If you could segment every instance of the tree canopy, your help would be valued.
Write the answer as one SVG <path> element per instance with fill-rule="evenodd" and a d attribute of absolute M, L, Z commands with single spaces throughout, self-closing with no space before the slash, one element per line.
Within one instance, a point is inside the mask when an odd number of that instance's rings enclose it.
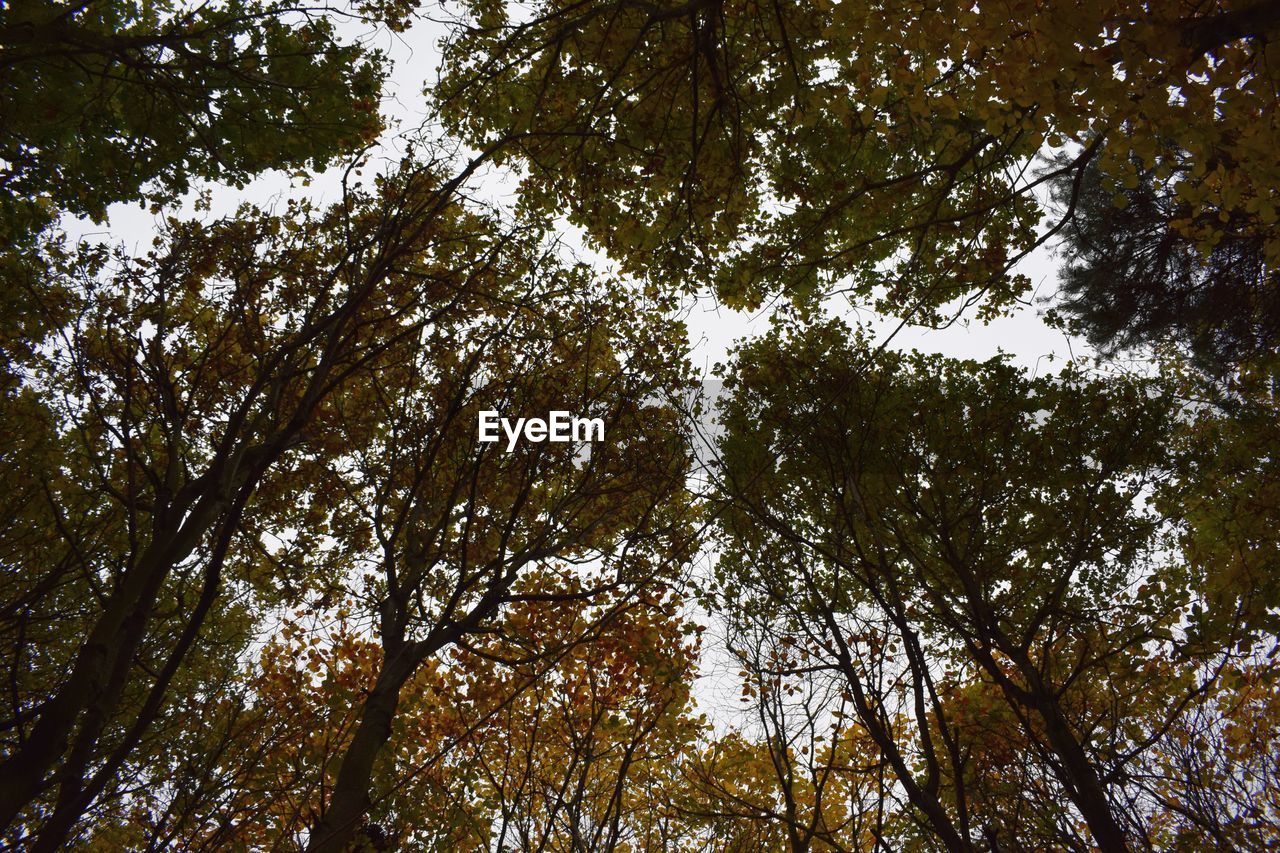
<path fill-rule="evenodd" d="M 334 16 L 279 1 L 189 5 L 178 2 L 32 2 L 10 3 L 0 19 L 0 105 L 2 182 L 9 198 L 28 200 L 102 220 L 110 203 L 171 198 L 202 178 L 239 184 L 267 168 L 315 168 L 373 139 L 382 127 L 377 105 L 384 71 L 380 55 L 339 39 Z"/>
<path fill-rule="evenodd" d="M 526 15 L 493 0 L 466 3 L 469 24 L 447 46 L 445 110 L 457 130 L 476 142 L 515 133 L 510 156 L 527 165 L 525 204 L 567 211 L 599 244 L 639 273 L 690 286 L 710 285 L 729 304 L 756 305 L 775 292 L 799 296 L 846 286 L 888 313 L 926 319 L 955 299 L 980 299 L 992 311 L 1011 304 L 1029 285 L 1011 266 L 1041 238 L 1035 188 L 1050 177 L 1028 167 L 1046 145 L 1071 154 L 1052 174 L 1079 174 L 1094 158 L 1110 181 L 1129 186 L 1140 168 L 1158 168 L 1166 178 L 1174 166 L 1161 156 L 1169 143 L 1180 145 L 1186 167 L 1177 192 L 1207 214 L 1175 223 L 1179 235 L 1195 244 L 1216 245 L 1220 214 L 1263 240 L 1269 265 L 1277 261 L 1276 223 L 1276 39 L 1280 17 L 1269 3 L 1026 2 L 992 8 L 965 2 L 844 2 L 536 3 Z"/>
<path fill-rule="evenodd" d="M 1280 76 L 1280 10 L 1258 0 L 961 3 L 857 0 L 460 1 L 439 11 L 405 0 L 330 5 L 30 0 L 0 10 L 0 846 L 27 850 L 1100 851 L 1272 849 L 1280 842 L 1280 296 Z M 843 307 L 926 327 L 1042 310 L 1046 329 L 1086 338 L 1088 357 L 967 359 L 909 351 Z M 770 313 L 767 330 L 739 341 L 714 371 L 721 393 L 701 392 L 683 317 L 703 297 Z M 392 40 L 439 38 L 440 64 L 414 108 L 427 119 L 389 141 Z M 1023 261 L 1040 248 L 1056 252 L 1058 286 L 1035 305 Z M 150 208 L 147 233 L 121 225 L 121 202 Z"/>
<path fill-rule="evenodd" d="M 1166 341 L 1178 344 L 1208 373 L 1222 373 L 1247 360 L 1266 359 L 1280 341 L 1280 309 L 1275 264 L 1266 260 L 1268 232 L 1257 230 L 1246 220 L 1187 203 L 1182 197 L 1183 182 L 1161 177 L 1155 169 L 1141 168 L 1129 187 L 1112 194 L 1100 169 L 1091 163 L 1077 184 L 1060 177 L 1055 189 L 1059 205 L 1070 208 L 1063 231 L 1064 253 L 1070 260 L 1063 272 L 1060 308 L 1096 346 L 1112 354 Z M 1186 239 L 1182 229 L 1193 220 L 1214 219 L 1215 241 L 1203 248 Z"/>

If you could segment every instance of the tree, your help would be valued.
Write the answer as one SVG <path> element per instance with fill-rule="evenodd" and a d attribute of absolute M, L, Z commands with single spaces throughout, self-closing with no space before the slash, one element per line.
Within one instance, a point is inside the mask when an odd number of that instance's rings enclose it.
<path fill-rule="evenodd" d="M 1176 343 L 1212 374 L 1221 376 L 1243 361 L 1265 359 L 1280 345 L 1280 271 L 1266 259 L 1266 236 L 1239 215 L 1223 223 L 1214 208 L 1193 205 L 1180 197 L 1175 187 L 1187 187 L 1185 177 L 1160 179 L 1155 169 L 1138 168 L 1132 187 L 1113 189 L 1096 165 L 1089 165 L 1077 186 L 1060 177 L 1054 188 L 1058 204 L 1067 210 L 1062 249 L 1066 262 L 1057 304 L 1094 346 L 1109 354 Z M 1189 226 L 1204 227 L 1203 219 L 1213 219 L 1212 228 L 1217 235 L 1211 244 L 1197 245 L 1184 235 Z"/>
<path fill-rule="evenodd" d="M 1181 550 L 1202 581 L 1198 586 L 1204 605 L 1194 624 L 1195 633 L 1211 643 L 1242 633 L 1250 644 L 1271 642 L 1280 626 L 1275 614 L 1280 593 L 1275 567 L 1280 554 L 1280 460 L 1273 450 L 1280 438 L 1280 388 L 1274 356 L 1248 359 L 1223 377 L 1207 377 L 1175 356 L 1159 363 L 1179 395 L 1188 401 L 1189 413 L 1180 425 L 1175 441 L 1177 476 L 1155 495 L 1160 512 L 1179 524 Z"/>
<path fill-rule="evenodd" d="M 292 204 L 284 216 L 252 211 L 208 225 L 175 221 L 152 255 L 137 260 L 92 249 L 67 254 L 61 271 L 71 303 L 41 304 L 48 316 L 71 315 L 54 346 L 42 348 L 22 367 L 26 381 L 5 402 L 42 429 L 31 436 L 40 453 L 12 463 L 12 475 L 34 482 L 15 496 L 15 507 L 38 525 L 6 529 L 5 669 L 13 692 L 0 794 L 0 817 L 14 830 L 59 842 L 107 786 L 163 712 L 168 691 L 228 588 L 260 598 L 257 607 L 294 599 L 348 569 L 352 552 L 321 547 L 341 483 L 335 476 L 347 447 L 334 440 L 338 411 L 366 406 L 374 391 L 365 368 L 412 336 L 457 334 L 493 306 L 519 306 L 517 282 L 542 254 L 484 217 L 459 207 L 453 195 L 469 171 L 445 181 L 433 167 L 409 162 L 365 192 L 352 188 L 344 202 L 322 212 Z"/>
<path fill-rule="evenodd" d="M 1277 143 L 1275 38 L 1280 21 L 1274 4 L 1249 0 L 1188 4 L 1133 1 L 1016 4 L 996 11 L 966 2 L 676 2 L 540 3 L 518 17 L 501 1 L 472 0 L 462 29 L 446 44 L 446 77 L 440 95 L 452 128 L 475 143 L 514 133 L 518 142 L 503 156 L 526 167 L 524 204 L 565 213 L 632 272 L 691 287 L 709 285 L 731 306 L 754 306 L 779 292 L 798 299 L 839 288 L 874 301 L 878 310 L 924 322 L 940 322 L 966 303 L 983 299 L 990 312 L 1010 306 L 1030 285 L 1010 267 L 1047 234 L 1036 233 L 1042 213 L 1033 191 L 1057 175 L 1079 176 L 1092 159 L 1116 182 L 1128 182 L 1139 167 L 1158 168 L 1163 140 L 1177 139 L 1189 166 L 1178 192 L 1199 206 L 1204 216 L 1175 225 L 1192 243 L 1215 240 L 1223 215 L 1234 233 L 1257 238 L 1272 269 L 1280 256 L 1274 228 L 1280 184 L 1273 153 Z M 1069 161 L 1046 176 L 1028 167 L 1048 145 L 1072 152 Z"/>
<path fill-rule="evenodd" d="M 170 199 L 190 188 L 193 180 L 215 180 L 239 185 L 268 168 L 320 168 L 371 141 L 382 128 L 377 106 L 385 69 L 380 55 L 338 39 L 339 12 L 257 0 L 191 5 L 172 0 L 142 4 L 120 0 L 63 4 L 40 0 L 25 0 L 0 10 L 0 180 L 5 192 L 3 237 L 14 240 L 41 221 L 38 205 L 103 221 L 110 203 Z M 383 19 L 397 27 L 404 19 L 383 13 Z"/>
<path fill-rule="evenodd" d="M 592 607 L 609 596 L 624 602 L 678 576 L 692 548 L 684 481 L 688 459 L 677 412 L 661 401 L 677 399 L 686 381 L 677 328 L 661 320 L 671 306 L 662 300 L 649 308 L 615 285 L 594 286 L 581 267 L 526 281 L 506 311 L 497 307 L 443 339 L 425 336 L 405 340 L 370 367 L 370 404 L 344 411 L 331 427 L 333 438 L 355 449 L 343 491 L 358 498 L 352 514 L 367 526 L 345 533 L 368 540 L 368 553 L 360 558 L 370 576 L 359 589 L 383 650 L 381 668 L 341 759 L 331 795 L 307 845 L 309 850 L 344 850 L 371 802 L 374 769 L 391 733 L 401 690 L 419 667 L 448 648 L 497 631 L 504 613 L 526 601 L 577 601 Z M 590 444 L 537 442 L 508 451 L 497 443 L 479 445 L 474 425 L 481 410 L 495 410 L 509 417 L 563 410 L 604 419 L 608 440 Z M 513 649 L 494 649 L 491 654 L 520 657 L 520 645 L 534 656 L 557 644 L 556 636 L 527 633 Z M 548 572 L 548 581 L 525 589 L 522 577 Z"/>
<path fill-rule="evenodd" d="M 842 681 L 810 663 L 796 636 L 775 631 L 775 626 L 746 613 L 727 619 L 731 633 L 727 644 L 741 663 L 742 697 L 750 719 L 742 728 L 712 740 L 689 765 L 689 796 L 682 808 L 706 821 L 728 849 L 740 850 L 902 850 L 901 824 L 907 811 L 872 740 L 851 721 L 850 706 Z"/>
<path fill-rule="evenodd" d="M 390 738 L 377 764 L 371 809 L 354 835 L 392 850 L 406 847 L 484 849 L 515 844 L 527 849 L 619 848 L 676 849 L 668 802 L 681 751 L 701 724 L 687 712 L 691 651 L 675 599 L 650 593 L 618 607 L 618 600 L 549 599 L 562 582 L 552 572 L 534 570 L 518 583 L 545 596 L 508 608 L 497 633 L 443 651 L 426 662 L 405 684 Z M 139 786 L 140 803 L 93 827 L 90 844 L 203 850 L 303 848 L 332 790 L 333 776 L 362 714 L 361 703 L 376 684 L 383 657 L 379 643 L 361 630 L 358 604 L 352 599 L 325 613 L 297 611 L 264 649 L 247 695 L 204 718 L 208 725 L 182 735 L 183 778 L 201 783 L 178 789 L 157 782 Z"/>
<path fill-rule="evenodd" d="M 1106 850 L 1146 845 L 1149 817 L 1124 785 L 1132 765 L 1206 689 L 1243 636 L 1237 631 L 1208 644 L 1184 631 L 1205 580 L 1174 549 L 1176 528 L 1149 505 L 1156 491 L 1177 476 L 1169 445 L 1177 423 L 1169 399 L 1149 382 L 1090 379 L 1076 372 L 1033 380 L 998 360 L 983 364 L 877 351 L 838 323 L 785 324 L 737 353 L 724 419 L 722 611 L 764 626 L 775 637 L 792 637 L 796 648 L 764 674 L 840 677 L 859 727 L 871 738 L 921 827 L 947 849 L 973 849 L 988 835 L 1028 845 L 1093 843 Z M 1017 726 L 1001 747 L 969 720 L 995 714 Z M 1018 757 L 1021 766 L 980 758 L 998 748 Z M 1007 826 L 999 816 L 1022 810 L 1037 820 Z M 1088 841 L 1061 811 L 1062 802 L 1088 827 Z M 1007 773 L 1025 774 L 1012 786 L 1001 778 Z"/>
<path fill-rule="evenodd" d="M 19 309 L 4 328 L 6 425 L 23 427 L 4 470 L 17 525 L 5 530 L 5 666 L 11 701 L 0 786 L 0 816 L 9 836 L 49 850 L 76 836 L 83 817 L 138 807 L 135 784 L 157 783 L 174 764 L 167 747 L 197 707 L 231 715 L 214 739 L 192 738 L 179 766 L 207 780 L 218 760 L 199 758 L 199 744 L 238 753 L 243 705 L 209 686 L 235 674 L 263 609 L 340 594 L 365 559 L 385 568 L 379 613 L 385 663 L 343 754 L 336 793 L 308 818 L 313 845 L 342 844 L 367 804 L 372 764 L 382 748 L 400 687 L 431 655 L 480 630 L 525 598 L 625 599 L 681 565 L 686 544 L 659 549 L 684 523 L 677 505 L 685 458 L 670 416 L 645 397 L 671 389 L 683 369 L 659 303 L 642 310 L 616 288 L 595 290 L 582 266 L 555 271 L 535 229 L 512 228 L 458 205 L 456 194 L 488 153 L 446 178 L 439 163 L 407 162 L 378 179 L 372 192 L 345 185 L 343 201 L 324 212 L 291 202 L 283 216 L 247 208 L 213 225 L 169 220 L 153 252 L 143 259 L 38 233 L 62 210 L 101 219 L 116 200 L 170 201 L 197 179 L 241 182 L 267 167 L 319 166 L 369 140 L 379 128 L 375 100 L 383 72 L 378 55 L 337 42 L 332 15 L 268 3 L 209 7 L 32 4 L 7 11 L 0 23 L 4 49 L 6 230 L 16 250 L 4 254 Z M 578 458 L 579 448 L 555 446 L 507 459 L 492 445 L 468 455 L 480 395 L 469 383 L 479 382 L 495 405 L 569 404 L 611 419 L 614 443 Z M 557 593 L 520 586 L 525 568 L 553 566 L 563 582 L 601 560 L 587 587 Z M 401 28 L 410 6 L 369 3 L 359 10 Z M 522 359 L 503 351 L 517 337 L 530 350 Z M 427 555 L 428 515 L 440 552 Z M 190 814 L 200 797 L 168 801 Z M 451 590 L 437 587 L 449 570 L 459 571 Z M 452 476 L 449 493 L 424 494 Z"/>
<path fill-rule="evenodd" d="M 487 847 L 559 850 L 602 849 L 678 850 L 694 839 L 669 802 L 679 786 L 679 773 L 688 744 L 696 741 L 703 724 L 690 714 L 690 681 L 698 647 L 687 639 L 691 628 L 678 617 L 682 602 L 672 592 L 651 588 L 601 621 L 576 603 L 536 604 L 511 614 L 518 629 L 479 650 L 481 655 L 511 657 L 513 644 L 525 660 L 513 666 L 491 668 L 492 684 L 476 691 L 487 698 L 512 696 L 453 759 L 458 768 L 473 768 L 474 786 L 488 805 L 488 819 L 478 823 L 492 828 Z M 544 675 L 548 662 L 547 637 L 583 637 L 562 653 L 551 657 L 555 667 Z"/>
<path fill-rule="evenodd" d="M 1275 661 L 1261 657 L 1243 660 L 1227 669 L 1204 701 L 1192 706 L 1150 756 L 1137 776 L 1160 806 L 1153 823 L 1158 828 L 1157 845 L 1167 849 L 1194 849 L 1209 838 L 1215 846 L 1243 850 L 1263 850 L 1273 846 L 1280 831 L 1280 804 L 1276 800 L 1280 728 L 1277 717 Z"/>
<path fill-rule="evenodd" d="M 1008 15 L 962 2 L 541 2 L 520 12 L 500 0 L 467 0 L 431 99 L 442 120 L 368 182 L 357 171 L 375 134 L 384 58 L 345 36 L 348 23 L 404 29 L 417 4 L 385 0 L 315 10 L 262 0 L 218 4 L 30 1 L 0 10 L 0 353 L 0 840 L 13 847 L 162 850 L 447 848 L 809 850 L 1264 849 L 1276 842 L 1275 560 L 1280 552 L 1273 284 L 1279 254 L 1275 3 L 1015 2 Z M 1068 313 L 1115 347 L 1170 335 L 1145 379 L 1073 364 L 1051 377 L 1010 366 L 890 352 L 822 314 L 821 298 L 839 289 L 906 320 L 942 325 L 977 303 L 986 318 L 1022 299 L 1017 259 L 1059 235 L 1066 250 Z M 710 505 L 690 494 L 689 383 L 678 296 L 707 284 L 735 307 L 789 298 L 772 332 L 740 347 L 731 366 Z M 265 169 L 315 170 L 348 161 L 336 203 L 281 202 L 215 219 L 165 217 L 150 251 L 66 240 L 51 224 L 68 213 L 103 220 L 113 202 L 150 202 L 157 214 L 211 180 L 241 185 Z M 722 625 L 742 679 L 745 722 L 712 730 L 691 699 L 700 627 L 686 621 L 692 591 Z M 605 423 L 605 441 L 480 440 L 477 420 L 488 410 L 513 419 L 566 411 Z M 521 175 L 519 201 L 504 215 L 469 198 L 479 169 L 497 163 Z M 548 236 L 563 214 L 620 262 L 618 273 L 575 261 Z M 704 545 L 717 558 L 702 590 L 687 583 Z M 470 162 L 438 152 L 472 143 Z"/>

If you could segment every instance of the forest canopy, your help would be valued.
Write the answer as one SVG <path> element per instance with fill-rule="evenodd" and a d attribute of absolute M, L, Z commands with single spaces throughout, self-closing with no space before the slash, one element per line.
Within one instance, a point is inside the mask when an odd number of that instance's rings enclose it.
<path fill-rule="evenodd" d="M 21 0 L 0 10 L 0 847 L 18 850 L 274 850 L 945 851 L 1274 849 L 1280 828 L 1280 7 L 1262 0 L 974 2 L 841 0 L 372 1 L 311 6 L 269 1 Z M 907 350 L 879 326 L 940 329 L 1036 315 L 1085 354 L 1024 365 L 1011 353 L 984 360 Z M 692 362 L 688 306 L 707 303 L 769 316 L 705 377 Z M 485 439 L 484 418 L 497 412 L 529 424 L 561 414 L 604 426 L 600 437 Z M 1051 257 L 1057 284 L 1033 299 L 1028 260 Z"/>

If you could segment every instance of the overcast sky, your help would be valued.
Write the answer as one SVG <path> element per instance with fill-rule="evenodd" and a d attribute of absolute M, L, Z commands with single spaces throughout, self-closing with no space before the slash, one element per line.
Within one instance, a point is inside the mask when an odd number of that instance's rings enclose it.
<path fill-rule="evenodd" d="M 989 324 L 962 321 L 942 331 L 911 327 L 898 329 L 898 322 L 838 298 L 829 301 L 828 309 L 852 322 L 868 322 L 882 337 L 893 333 L 892 346 L 984 360 L 1005 351 L 1018 363 L 1038 372 L 1055 370 L 1067 357 L 1089 353 L 1086 345 L 1046 326 L 1040 318 L 1042 307 L 1031 305 Z M 423 124 L 428 115 L 423 91 L 435 80 L 439 59 L 438 40 L 447 30 L 438 20 L 422 20 L 407 33 L 398 36 L 384 32 L 362 37 L 370 45 L 386 52 L 394 64 L 385 90 L 383 109 L 391 127 L 382 150 L 373 154 L 368 171 L 371 175 L 381 158 L 398 159 L 401 146 L 395 133 L 409 133 Z M 768 324 L 768 307 L 758 312 L 733 312 L 704 295 L 688 297 L 686 308 L 692 362 L 699 375 L 710 378 L 714 365 L 724 361 L 733 340 L 763 330 Z M 289 195 L 304 194 L 322 203 L 337 200 L 341 170 L 334 169 L 312 180 L 309 188 L 281 173 L 264 174 L 243 191 L 224 188 L 214 191 L 213 215 L 230 214 L 242 200 L 270 208 Z M 132 251 L 145 252 L 155 232 L 156 217 L 136 206 L 115 205 L 108 229 L 85 222 L 71 223 L 68 229 L 73 236 L 101 235 L 113 242 L 124 242 Z M 1056 264 L 1048 248 L 1029 257 L 1019 269 L 1030 278 L 1036 300 L 1054 292 Z M 500 205 L 513 199 L 514 182 L 491 170 L 480 184 L 480 193 Z M 577 251 L 583 252 L 579 238 L 567 227 L 561 237 Z M 361 33 L 360 27 L 349 28 L 353 37 Z"/>
<path fill-rule="evenodd" d="M 1087 354 L 1087 347 L 1047 327 L 1039 318 L 1042 307 L 1030 306 L 986 325 L 973 319 L 940 331 L 909 327 L 898 330 L 898 322 L 833 298 L 828 309 L 851 322 L 866 322 L 882 336 L 894 333 L 892 346 L 984 360 L 1004 351 L 1017 363 L 1035 372 L 1056 371 L 1069 357 Z M 394 66 L 384 97 L 384 112 L 392 126 L 382 150 L 374 154 L 366 172 L 373 175 L 379 160 L 395 162 L 401 149 L 394 134 L 411 132 L 428 118 L 423 90 L 435 78 L 439 54 L 435 43 L 446 29 L 440 24 L 426 20 L 401 37 L 380 33 L 372 41 L 392 58 Z M 761 331 L 768 326 L 768 309 L 756 312 L 736 312 L 719 305 L 709 296 L 689 296 L 685 308 L 693 367 L 702 377 L 712 377 L 714 365 L 725 361 L 733 340 Z M 245 200 L 264 208 L 281 207 L 288 196 L 306 195 L 318 203 L 334 202 L 339 196 L 341 169 L 333 169 L 303 186 L 300 179 L 280 173 L 265 174 L 243 190 L 215 189 L 211 214 L 196 214 L 189 201 L 179 215 L 227 215 Z M 717 724 L 737 722 L 738 667 L 726 653 L 720 626 L 700 613 L 710 625 L 695 694 Z M 115 205 L 107 227 L 85 222 L 68 222 L 70 236 L 95 236 L 113 243 L 123 242 L 131 251 L 145 254 L 156 232 L 157 217 L 137 206 Z M 1054 292 L 1056 264 L 1049 250 L 1043 249 L 1028 258 L 1019 270 L 1030 278 L 1036 299 Z M 478 187 L 483 198 L 501 205 L 513 200 L 514 181 L 490 171 Z M 708 545 L 700 556 L 694 571 L 706 571 L 716 556 Z M 577 235 L 566 229 L 562 237 L 573 250 L 587 255 Z M 708 389 L 714 395 L 716 382 Z"/>

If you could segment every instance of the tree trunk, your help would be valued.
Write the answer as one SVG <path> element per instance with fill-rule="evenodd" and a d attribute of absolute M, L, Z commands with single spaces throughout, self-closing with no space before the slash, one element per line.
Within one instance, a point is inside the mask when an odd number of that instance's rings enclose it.
<path fill-rule="evenodd" d="M 340 853 L 348 848 L 371 804 L 369 792 L 375 760 L 390 737 L 400 691 L 426 654 L 413 643 L 405 643 L 397 652 L 386 659 L 374 687 L 362 707 L 360 722 L 350 743 L 344 753 L 331 799 L 321 818 L 312 831 L 307 848 L 308 853 Z"/>
<path fill-rule="evenodd" d="M 1053 699 L 1049 698 L 1040 701 L 1037 711 L 1045 723 L 1046 731 L 1054 751 L 1062 761 L 1062 766 L 1075 792 L 1073 800 L 1085 821 L 1099 849 L 1105 853 L 1127 853 L 1129 846 L 1125 832 L 1116 820 L 1101 781 Z"/>
<path fill-rule="evenodd" d="M 149 606 L 173 565 L 192 549 L 177 547 L 175 535 L 163 544 L 153 544 L 138 565 L 138 570 L 110 600 L 77 655 L 68 679 L 39 710 L 39 715 L 28 739 L 0 765 L 0 827 L 9 827 L 21 811 L 41 794 L 53 769 L 64 756 L 77 721 L 82 713 L 102 699 L 121 655 L 137 644 L 128 642 L 141 608 L 149 612 Z"/>
<path fill-rule="evenodd" d="M 141 637 L 137 620 L 146 621 L 162 583 L 176 564 L 189 555 L 225 508 L 225 501 L 209 496 L 198 504 L 180 528 L 153 539 L 137 565 L 108 602 L 77 655 L 68 679 L 39 710 L 39 715 L 28 739 L 0 765 L 0 829 L 11 826 L 23 809 L 44 792 L 51 772 L 65 754 L 78 719 L 85 710 L 95 707 L 106 695 L 110 679 L 124 655 L 132 656 Z"/>

